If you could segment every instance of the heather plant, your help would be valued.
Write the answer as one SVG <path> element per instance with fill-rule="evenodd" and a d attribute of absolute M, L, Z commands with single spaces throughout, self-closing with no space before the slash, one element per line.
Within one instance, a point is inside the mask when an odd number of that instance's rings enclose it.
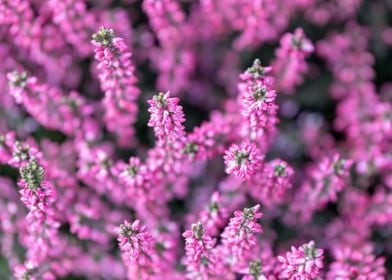
<path fill-rule="evenodd" d="M 35 280 L 65 279 L 196 280 L 281 280 L 369 280 L 392 279 L 392 2 L 387 0 L 185 0 L 0 0 L 0 279 Z"/>

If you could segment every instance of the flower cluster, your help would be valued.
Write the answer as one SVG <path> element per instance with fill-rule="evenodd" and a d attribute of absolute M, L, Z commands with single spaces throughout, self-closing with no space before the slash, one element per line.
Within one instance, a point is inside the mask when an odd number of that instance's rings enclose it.
<path fill-rule="evenodd" d="M 156 136 L 159 144 L 166 144 L 175 141 L 183 136 L 184 136 L 184 128 L 182 124 L 185 120 L 183 112 L 182 107 L 178 105 L 179 99 L 174 97 L 170 97 L 170 91 L 165 93 L 160 93 L 148 101 L 150 105 L 149 111 L 151 115 L 147 126 L 153 127 Z"/>
<path fill-rule="evenodd" d="M 274 85 L 274 80 L 271 75 L 271 67 L 262 67 L 260 59 L 255 59 L 252 66 L 247 69 L 240 77 L 243 82 L 238 84 L 238 89 L 240 93 L 239 98 L 239 102 L 242 109 L 242 114 L 245 120 L 243 129 L 250 135 L 250 139 L 261 142 L 269 140 L 265 135 L 269 133 L 271 138 L 277 122 L 276 116 L 278 108 L 275 102 L 276 96 L 276 92 L 273 87 Z"/>
<path fill-rule="evenodd" d="M 275 280 L 282 279 L 301 280 L 392 279 L 392 84 L 390 66 L 392 62 L 391 1 L 351 0 L 94 0 L 0 0 L 0 279 L 35 280 L 73 279 L 144 280 Z"/>
<path fill-rule="evenodd" d="M 259 168 L 262 163 L 263 156 L 256 146 L 251 143 L 245 142 L 240 145 L 233 144 L 225 153 L 224 159 L 226 166 L 226 172 L 229 174 L 233 174 L 238 177 L 242 179 L 246 179 L 253 175 Z"/>
<path fill-rule="evenodd" d="M 261 172 L 259 172 L 251 178 L 248 188 L 249 188 L 249 194 L 256 200 L 262 204 L 267 207 L 273 206 L 284 202 L 287 195 L 288 190 L 291 189 L 294 172 L 293 168 L 286 162 L 279 159 L 277 159 L 270 162 L 266 162 Z"/>
<path fill-rule="evenodd" d="M 191 230 L 189 230 L 183 233 L 183 237 L 185 238 L 185 251 L 187 259 L 186 262 L 187 270 L 191 278 L 197 279 L 199 278 L 204 279 L 208 279 L 216 274 L 217 273 L 213 270 L 217 270 L 216 257 L 213 253 L 213 249 L 215 245 L 215 240 L 206 234 L 202 224 L 200 222 L 196 224 L 192 224 Z"/>
<path fill-rule="evenodd" d="M 137 79 L 135 75 L 135 68 L 130 59 L 131 55 L 126 44 L 122 38 L 115 37 L 112 29 L 108 29 L 101 27 L 99 31 L 92 36 L 92 43 L 94 47 L 95 54 L 95 58 L 98 62 L 97 70 L 101 85 L 101 89 L 105 93 L 105 97 L 102 102 L 105 112 L 104 122 L 107 128 L 110 132 L 114 133 L 117 138 L 119 145 L 126 147 L 131 143 L 134 136 L 133 124 L 136 122 L 137 114 L 137 99 L 140 93 L 139 89 L 136 85 Z"/>
<path fill-rule="evenodd" d="M 235 211 L 228 225 L 224 230 L 221 236 L 222 238 L 222 244 L 220 249 L 223 257 L 223 261 L 228 263 L 234 270 L 239 269 L 243 266 L 244 263 L 248 263 L 249 259 L 258 253 L 258 250 L 256 234 L 262 232 L 262 228 L 258 221 L 263 215 L 259 212 L 260 206 L 259 204 L 251 208 L 244 208 L 243 211 Z"/>
<path fill-rule="evenodd" d="M 273 68 L 276 76 L 277 88 L 283 92 L 289 93 L 293 93 L 296 86 L 300 85 L 303 81 L 302 75 L 307 71 L 308 67 L 305 62 L 305 58 L 314 51 L 314 47 L 310 40 L 306 38 L 302 29 L 298 28 L 293 34 L 285 34 L 280 41 L 280 48 L 277 49 L 276 54 L 276 59 L 273 64 Z"/>
<path fill-rule="evenodd" d="M 358 248 L 352 248 L 345 246 L 340 247 L 342 248 L 335 248 L 334 253 L 336 260 L 331 265 L 331 269 L 328 273 L 326 279 L 330 280 L 335 279 L 348 279 L 352 278 L 363 279 L 384 279 L 385 269 L 383 265 L 386 259 L 382 258 L 376 258 L 372 253 L 373 249 L 370 244 L 365 244 Z"/>
<path fill-rule="evenodd" d="M 19 192 L 21 196 L 21 200 L 25 205 L 29 211 L 26 217 L 28 225 L 27 230 L 29 234 L 24 241 L 30 244 L 27 251 L 27 258 L 25 262 L 25 266 L 34 271 L 40 267 L 45 265 L 50 257 L 50 249 L 59 242 L 58 235 L 58 231 L 59 223 L 52 205 L 56 200 L 56 191 L 50 182 L 45 179 L 45 174 L 44 170 L 35 157 L 28 155 L 28 159 L 21 162 L 19 170 L 21 178 L 18 184 L 21 188 Z M 20 273 L 16 267 L 15 269 L 16 275 Z"/>
<path fill-rule="evenodd" d="M 308 280 L 315 279 L 320 276 L 320 271 L 323 266 L 323 250 L 315 247 L 315 241 L 310 241 L 309 243 L 301 245 L 298 249 L 294 247 L 291 248 L 291 252 L 287 252 L 285 257 L 280 256 L 278 259 L 282 264 L 282 271 L 280 277 L 284 279 L 301 279 Z"/>

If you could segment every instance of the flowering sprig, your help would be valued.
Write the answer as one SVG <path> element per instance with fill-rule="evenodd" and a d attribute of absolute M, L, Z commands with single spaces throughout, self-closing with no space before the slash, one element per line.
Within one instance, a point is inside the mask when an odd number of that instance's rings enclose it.
<path fill-rule="evenodd" d="M 102 91 L 106 94 L 102 102 L 105 112 L 104 118 L 105 124 L 109 131 L 115 135 L 119 144 L 124 147 L 128 147 L 135 144 L 134 134 L 134 130 L 133 126 L 137 118 L 137 100 L 140 94 L 140 89 L 136 86 L 137 80 L 135 73 L 135 68 L 131 60 L 132 55 L 129 51 L 123 39 L 115 36 L 113 30 L 101 27 L 99 31 L 92 36 L 92 43 L 94 47 L 95 58 L 98 62 L 97 70 Z"/>
<path fill-rule="evenodd" d="M 221 228 L 223 228 L 228 218 L 228 212 L 225 206 L 222 202 L 222 198 L 220 192 L 214 192 L 211 197 L 211 200 L 206 208 L 201 211 L 199 215 L 199 219 L 205 230 L 208 235 L 212 236 L 216 236 Z"/>
<path fill-rule="evenodd" d="M 126 221 L 118 227 L 114 229 L 118 236 L 119 246 L 122 252 L 123 261 L 127 269 L 127 279 L 134 279 L 135 275 L 137 275 L 138 279 L 156 279 L 172 277 L 174 279 L 181 279 L 173 268 L 173 264 L 172 255 L 169 259 L 165 258 L 174 253 L 173 252 L 170 243 L 170 239 L 161 238 L 165 235 L 159 237 L 158 240 L 154 237 L 149 229 L 145 226 L 141 224 L 140 220 L 135 220 L 132 224 Z M 163 230 L 169 230 L 162 227 Z"/>
<path fill-rule="evenodd" d="M 274 81 L 271 75 L 272 68 L 262 66 L 260 59 L 255 59 L 252 66 L 248 68 L 245 72 L 240 75 L 241 81 L 238 85 L 239 94 L 239 98 L 238 102 L 241 107 L 241 112 L 243 116 L 245 125 L 243 128 L 251 140 L 258 142 L 268 142 L 269 138 L 274 134 L 275 126 L 277 122 L 277 118 L 276 116 L 278 107 L 275 102 L 276 96 L 276 92 L 274 89 Z"/>
<path fill-rule="evenodd" d="M 39 82 L 36 76 L 30 76 L 25 72 L 14 71 L 7 74 L 10 90 L 10 94 L 14 97 L 16 102 L 22 104 L 26 110 L 38 121 L 44 126 L 51 129 L 57 129 L 70 136 L 77 136 L 92 141 L 100 136 L 99 126 L 96 121 L 91 117 L 96 109 L 74 90 L 67 96 L 57 88 Z"/>
<path fill-rule="evenodd" d="M 308 69 L 305 59 L 314 51 L 314 47 L 310 40 L 306 38 L 302 28 L 297 28 L 293 34 L 288 33 L 283 36 L 280 41 L 280 46 L 275 53 L 276 59 L 273 64 L 274 77 L 276 77 L 277 88 L 286 93 L 292 94 L 296 86 L 300 85 L 303 81 L 303 76 Z"/>
<path fill-rule="evenodd" d="M 286 162 L 279 159 L 277 159 L 266 163 L 265 164 L 262 171 L 253 176 L 250 181 L 248 187 L 250 195 L 255 199 L 261 203 L 266 206 L 272 206 L 283 202 L 288 190 L 292 187 L 292 183 L 294 172 L 293 168 Z"/>
<path fill-rule="evenodd" d="M 349 180 L 349 171 L 353 162 L 352 160 L 348 159 L 344 159 L 338 154 L 336 154 L 331 157 L 326 157 L 321 161 L 316 169 L 314 169 L 311 175 L 315 182 L 315 195 L 317 192 L 318 201 L 324 204 L 327 200 L 334 201 L 337 199 L 336 194 L 342 190 L 346 185 Z"/>
<path fill-rule="evenodd" d="M 182 107 L 178 105 L 179 99 L 175 97 L 171 97 L 169 92 L 163 93 L 161 92 L 148 101 L 150 107 L 148 110 L 150 113 L 150 119 L 147 126 L 153 127 L 156 136 L 158 141 L 158 145 L 162 145 L 175 142 L 179 139 L 184 136 L 184 127 L 182 124 L 185 120 L 183 112 Z"/>
<path fill-rule="evenodd" d="M 310 241 L 309 243 L 301 245 L 298 249 L 294 247 L 291 247 L 291 252 L 287 252 L 285 257 L 279 256 L 278 259 L 282 265 L 282 271 L 280 275 L 281 279 L 299 279 L 310 280 L 315 279 L 320 276 L 320 271 L 323 266 L 323 250 L 315 247 L 315 241 Z"/>
<path fill-rule="evenodd" d="M 25 204 L 29 211 L 29 212 L 26 218 L 29 226 L 27 230 L 29 234 L 26 241 L 31 242 L 27 254 L 27 263 L 30 263 L 33 268 L 38 267 L 46 262 L 49 256 L 49 251 L 58 241 L 58 230 L 59 224 L 56 218 L 53 206 L 53 204 L 56 199 L 56 192 L 51 183 L 45 180 L 44 170 L 35 157 L 30 157 L 28 161 L 23 163 L 19 169 L 20 171 L 21 179 L 18 184 L 21 188 L 20 192 L 21 196 L 21 201 Z"/>
<path fill-rule="evenodd" d="M 239 85 L 241 95 L 243 109 L 242 110 L 243 115 L 249 120 L 251 126 L 254 130 L 258 125 L 265 128 L 267 121 L 267 114 L 275 111 L 275 106 L 274 102 L 276 97 L 276 92 L 272 88 L 272 79 L 270 75 L 271 67 L 263 67 L 260 60 L 256 59 L 251 67 L 248 68 L 240 77 L 244 83 Z"/>
<path fill-rule="evenodd" d="M 127 221 L 123 221 L 125 222 L 117 228 L 115 230 L 118 235 L 118 240 L 120 249 L 123 253 L 124 258 L 133 262 L 137 262 L 143 259 L 151 259 L 152 243 L 152 237 L 150 232 L 144 227 L 138 219 L 131 224 Z"/>
<path fill-rule="evenodd" d="M 222 253 L 222 261 L 230 266 L 235 270 L 241 271 L 240 270 L 249 263 L 251 257 L 258 253 L 256 233 L 262 233 L 262 228 L 258 221 L 263 216 L 259 211 L 261 205 L 257 205 L 251 208 L 244 208 L 243 211 L 234 211 L 234 217 L 231 218 L 229 223 L 221 234 L 222 242 L 220 249 Z"/>
<path fill-rule="evenodd" d="M 226 167 L 226 171 L 228 174 L 232 174 L 242 179 L 249 179 L 261 166 L 263 158 L 264 158 L 259 149 L 253 143 L 245 142 L 239 145 L 234 144 L 225 152 L 224 159 Z"/>
<path fill-rule="evenodd" d="M 385 269 L 384 264 L 385 260 L 383 257 L 377 258 L 372 252 L 374 247 L 369 244 L 364 244 L 358 248 L 353 248 L 346 246 L 342 244 L 342 247 L 333 249 L 333 253 L 335 260 L 331 265 L 330 271 L 327 274 L 326 280 L 339 279 L 351 279 L 355 278 L 360 279 L 385 279 Z"/>
<path fill-rule="evenodd" d="M 190 278 L 195 279 L 209 279 L 215 276 L 219 273 L 217 265 L 218 265 L 214 251 L 213 251 L 216 241 L 206 234 L 203 226 L 200 222 L 192 225 L 191 230 L 188 230 L 183 233 L 183 237 L 185 238 L 185 243 L 186 265 L 188 274 Z"/>
<path fill-rule="evenodd" d="M 308 169 L 309 175 L 309 180 L 304 181 L 295 196 L 293 201 L 290 206 L 291 211 L 289 211 L 288 216 L 292 216 L 291 221 L 294 213 L 300 212 L 301 215 L 294 214 L 303 221 L 309 221 L 312 217 L 315 211 L 322 209 L 326 206 L 328 202 L 333 202 L 337 200 L 337 195 L 345 188 L 349 185 L 350 179 L 349 171 L 353 162 L 351 159 L 344 159 L 336 152 L 333 156 L 326 156 L 321 159 L 319 163 L 312 166 Z M 308 205 L 306 209 L 302 208 L 304 204 Z"/>
<path fill-rule="evenodd" d="M 87 11 L 86 2 L 79 0 L 67 0 L 63 1 L 51 0 L 47 2 L 50 9 L 53 13 L 53 21 L 57 24 L 67 40 L 77 51 L 80 56 L 84 57 L 91 53 L 89 46 L 89 31 L 95 27 L 95 16 L 89 11 Z"/>
<path fill-rule="evenodd" d="M 188 134 L 186 140 L 184 140 L 185 144 L 183 148 L 182 153 L 192 160 L 203 160 L 205 161 L 214 157 L 219 154 L 223 153 L 225 149 L 225 145 L 227 140 L 226 135 L 230 133 L 231 128 L 230 123 L 223 115 L 217 112 L 213 112 L 209 121 L 203 123 L 199 126 L 195 127 L 194 131 Z"/>

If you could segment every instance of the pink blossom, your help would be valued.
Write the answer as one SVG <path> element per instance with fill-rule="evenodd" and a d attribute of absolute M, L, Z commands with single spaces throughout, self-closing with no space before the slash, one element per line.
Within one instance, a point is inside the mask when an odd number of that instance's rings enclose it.
<path fill-rule="evenodd" d="M 155 134 L 158 139 L 158 144 L 162 145 L 168 143 L 176 141 L 184 135 L 184 127 L 182 124 L 185 120 L 183 112 L 182 107 L 178 105 L 179 99 L 177 98 L 170 97 L 170 91 L 165 93 L 160 93 L 148 101 L 150 106 L 149 110 L 150 114 L 150 119 L 147 126 L 153 127 Z"/>
<path fill-rule="evenodd" d="M 143 0 L 47 0 L 0 0 L 0 278 L 42 280 L 62 279 L 225 280 L 390 279 L 391 275 L 389 257 L 392 253 L 392 126 L 392 90 L 389 72 L 391 31 L 388 25 L 391 11 L 385 1 L 341 0 Z"/>
<path fill-rule="evenodd" d="M 275 102 L 276 94 L 274 89 L 272 89 L 272 78 L 269 76 L 271 69 L 270 67 L 262 67 L 259 59 L 256 59 L 253 64 L 245 73 L 240 76 L 243 81 L 244 82 L 238 85 L 241 95 L 242 113 L 249 122 L 252 130 L 260 129 L 265 127 L 269 121 L 268 118 L 270 114 L 276 114 L 276 107 Z"/>
<path fill-rule="evenodd" d="M 135 144 L 133 125 L 136 121 L 137 113 L 137 108 L 136 101 L 141 91 L 136 87 L 137 79 L 135 75 L 135 68 L 131 61 L 131 55 L 123 39 L 118 37 L 114 37 L 113 30 L 102 27 L 99 31 L 92 36 L 92 43 L 94 47 L 95 54 L 95 58 L 99 63 L 97 67 L 102 90 L 106 94 L 102 102 L 105 109 L 105 114 L 104 119 L 108 130 L 115 134 L 120 145 L 126 147 Z"/>
<path fill-rule="evenodd" d="M 74 91 L 67 96 L 56 87 L 52 87 L 47 84 L 41 84 L 36 77 L 29 77 L 26 72 L 21 72 L 15 71 L 7 74 L 9 82 L 10 90 L 10 94 L 14 97 L 16 102 L 22 104 L 29 113 L 33 116 L 44 126 L 51 129 L 57 129 L 70 136 L 79 136 L 88 140 L 93 140 L 99 137 L 100 133 L 98 124 L 91 117 L 95 110 L 95 108 L 76 92 Z"/>
<path fill-rule="evenodd" d="M 216 236 L 221 228 L 223 228 L 228 218 L 228 214 L 226 209 L 222 202 L 221 194 L 218 192 L 214 192 L 211 197 L 211 200 L 208 205 L 206 209 L 202 210 L 199 215 L 199 220 L 204 226 L 206 233 L 211 236 Z"/>
<path fill-rule="evenodd" d="M 280 48 L 278 48 L 275 54 L 276 58 L 272 66 L 276 80 L 277 88 L 286 93 L 293 93 L 294 89 L 303 82 L 303 75 L 307 72 L 308 68 L 305 59 L 314 51 L 314 47 L 310 40 L 306 38 L 302 28 L 297 28 L 293 34 L 289 33 L 285 34 L 280 41 Z"/>
<path fill-rule="evenodd" d="M 352 248 L 343 245 L 343 247 L 339 248 L 334 248 L 333 252 L 335 257 L 335 261 L 331 265 L 330 271 L 327 274 L 326 279 L 330 280 L 335 279 L 350 279 L 355 278 L 359 280 L 372 279 L 385 279 L 385 269 L 383 265 L 386 259 L 382 258 L 376 258 L 372 253 L 373 249 L 371 245 L 365 244 L 357 248 Z"/>
<path fill-rule="evenodd" d="M 263 216 L 259 211 L 261 205 L 257 205 L 251 208 L 244 208 L 243 211 L 235 211 L 233 216 L 228 224 L 225 228 L 222 234 L 221 233 L 222 243 L 220 249 L 222 253 L 222 261 L 227 263 L 237 269 L 238 269 L 244 266 L 254 254 L 257 254 L 258 245 L 256 234 L 262 232 L 262 228 L 258 220 Z"/>
<path fill-rule="evenodd" d="M 262 163 L 263 156 L 257 147 L 253 143 L 245 142 L 239 145 L 233 144 L 225 153 L 224 159 L 226 167 L 226 172 L 229 174 L 233 174 L 238 177 L 242 179 L 247 179 L 257 171 L 260 167 Z"/>
<path fill-rule="evenodd" d="M 253 198 L 257 200 L 261 203 L 266 206 L 270 206 L 278 204 L 282 202 L 287 194 L 287 191 L 292 187 L 292 183 L 294 172 L 293 168 L 284 161 L 277 159 L 270 162 L 265 163 L 262 171 L 252 177 L 249 183 L 249 192 Z"/>
<path fill-rule="evenodd" d="M 301 245 L 298 249 L 294 247 L 291 247 L 291 252 L 287 252 L 285 257 L 279 256 L 278 259 L 282 264 L 282 271 L 280 277 L 284 279 L 302 279 L 309 280 L 314 279 L 320 276 L 320 271 L 323 267 L 323 250 L 315 247 L 315 241 L 310 241 L 309 243 Z"/>
<path fill-rule="evenodd" d="M 151 258 L 152 245 L 152 237 L 150 232 L 143 226 L 139 220 L 135 220 L 132 224 L 126 221 L 119 227 L 114 230 L 118 235 L 118 240 L 120 249 L 123 253 L 124 258 L 133 262 L 138 262 L 143 259 L 147 259 Z"/>
<path fill-rule="evenodd" d="M 21 201 L 25 204 L 29 211 L 26 219 L 28 223 L 28 228 L 27 230 L 29 234 L 26 239 L 32 244 L 28 247 L 27 258 L 33 268 L 38 267 L 46 262 L 49 257 L 49 251 L 52 246 L 55 246 L 58 241 L 58 230 L 59 224 L 54 213 L 53 204 L 56 199 L 56 192 L 50 182 L 45 180 L 45 174 L 43 169 L 34 157 L 30 157 L 28 161 L 21 164 L 20 171 L 21 179 L 18 184 L 22 188 L 19 192 L 21 196 Z"/>
<path fill-rule="evenodd" d="M 192 224 L 192 229 L 188 230 L 183 233 L 183 237 L 185 237 L 185 249 L 187 270 L 191 279 L 208 279 L 212 277 L 218 273 L 217 268 L 218 263 L 214 254 L 213 250 L 216 241 L 206 234 L 202 224 L 200 222 L 196 224 Z"/>

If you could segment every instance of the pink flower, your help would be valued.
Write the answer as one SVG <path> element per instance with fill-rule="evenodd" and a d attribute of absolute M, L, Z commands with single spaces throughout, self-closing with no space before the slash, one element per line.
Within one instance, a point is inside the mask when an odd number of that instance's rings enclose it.
<path fill-rule="evenodd" d="M 386 279 L 385 276 L 386 270 L 384 266 L 385 258 L 381 257 L 377 258 L 372 254 L 373 246 L 367 244 L 354 248 L 349 247 L 342 244 L 341 247 L 332 249 L 335 260 L 330 266 L 330 270 L 327 274 L 326 280 L 341 279 L 345 280 L 352 279 L 364 280 L 371 279 Z"/>
<path fill-rule="evenodd" d="M 339 154 L 335 154 L 331 157 L 324 157 L 315 169 L 311 171 L 311 175 L 315 182 L 315 186 L 314 193 L 317 197 L 315 199 L 324 204 L 327 200 L 334 201 L 337 199 L 336 194 L 342 190 L 346 185 L 348 181 L 350 176 L 349 171 L 353 161 L 348 159 L 343 159 Z"/>
<path fill-rule="evenodd" d="M 14 97 L 16 102 L 22 104 L 28 113 L 32 115 L 40 124 L 50 129 L 57 129 L 70 136 L 79 136 L 90 141 L 95 139 L 100 135 L 99 126 L 96 121 L 91 116 L 96 109 L 74 90 L 67 95 L 58 88 L 38 81 L 37 77 L 29 77 L 26 72 L 13 71 L 7 74 L 10 90 L 10 94 Z"/>
<path fill-rule="evenodd" d="M 92 36 L 92 43 L 94 47 L 95 54 L 95 58 L 99 63 L 97 67 L 102 90 L 105 92 L 105 97 L 102 103 L 105 109 L 104 119 L 106 126 L 110 132 L 114 133 L 120 146 L 124 147 L 128 147 L 135 144 L 133 124 L 136 122 L 138 108 L 136 103 L 141 91 L 136 87 L 137 80 L 135 73 L 135 68 L 131 60 L 131 54 L 122 38 L 114 37 L 113 30 L 101 27 L 99 31 Z"/>
<path fill-rule="evenodd" d="M 220 228 L 223 228 L 225 224 L 228 217 L 228 213 L 226 207 L 222 204 L 222 200 L 221 196 L 219 192 L 214 192 L 211 197 L 211 200 L 208 205 L 206 210 L 205 208 L 200 212 L 199 217 L 200 222 L 205 226 L 205 230 L 208 235 L 214 236 L 218 233 Z"/>
<path fill-rule="evenodd" d="M 271 76 L 272 67 L 263 67 L 259 59 L 255 59 L 252 66 L 248 68 L 245 72 L 240 75 L 241 82 L 237 86 L 239 93 L 237 101 L 238 105 L 241 109 L 243 120 L 236 125 L 241 125 L 241 134 L 249 139 L 258 143 L 260 149 L 266 150 L 275 133 L 278 120 L 277 115 L 278 107 L 275 102 L 276 94 L 274 87 L 274 80 Z"/>
<path fill-rule="evenodd" d="M 323 250 L 315 247 L 315 241 L 310 241 L 309 243 L 301 245 L 298 249 L 294 247 L 291 247 L 291 252 L 287 252 L 285 257 L 278 256 L 278 260 L 282 263 L 282 271 L 280 277 L 284 279 L 296 279 L 311 280 L 316 278 L 320 276 L 320 271 L 323 266 Z"/>
<path fill-rule="evenodd" d="M 126 221 L 119 227 L 114 230 L 118 235 L 118 239 L 120 249 L 123 253 L 124 258 L 133 262 L 137 262 L 142 261 L 139 259 L 147 259 L 151 258 L 153 242 L 151 234 L 141 223 L 139 220 L 135 220 L 132 224 Z"/>
<path fill-rule="evenodd" d="M 222 253 L 223 262 L 227 262 L 237 270 L 247 264 L 254 255 L 258 253 L 258 246 L 256 234 L 262 232 L 262 228 L 258 221 L 263 215 L 259 212 L 260 206 L 259 204 L 251 208 L 244 208 L 243 211 L 234 211 L 234 217 L 231 218 L 229 223 L 221 234 L 222 242 L 220 249 Z"/>
<path fill-rule="evenodd" d="M 278 89 L 279 89 L 286 93 L 293 93 L 294 89 L 303 82 L 303 76 L 308 69 L 305 59 L 314 51 L 314 47 L 310 40 L 306 38 L 302 28 L 297 28 L 293 34 L 287 33 L 280 39 L 280 48 L 275 51 L 276 58 L 272 66 L 276 80 Z"/>
<path fill-rule="evenodd" d="M 146 166 L 141 163 L 139 158 L 134 157 L 130 157 L 129 160 L 129 164 L 126 165 L 124 164 L 121 169 L 122 169 L 121 173 L 119 175 L 120 179 L 128 186 L 133 189 L 141 186 L 143 183 L 145 179 L 144 177 L 147 173 Z"/>
<path fill-rule="evenodd" d="M 186 264 L 188 273 L 191 279 L 210 279 L 208 277 L 218 273 L 218 267 L 216 267 L 220 264 L 216 262 L 216 257 L 213 251 L 216 241 L 206 234 L 202 224 L 200 222 L 196 224 L 192 224 L 192 229 L 188 230 L 183 233 L 183 237 L 185 237 L 185 244 Z"/>
<path fill-rule="evenodd" d="M 253 176 L 250 180 L 249 185 L 249 192 L 252 196 L 254 198 L 261 203 L 266 206 L 270 206 L 275 205 L 281 203 L 284 199 L 288 189 L 292 188 L 292 181 L 294 173 L 294 169 L 285 162 L 279 159 L 277 159 L 272 161 L 265 164 L 262 171 Z"/>
<path fill-rule="evenodd" d="M 49 181 L 45 181 L 45 174 L 42 167 L 34 157 L 30 157 L 28 162 L 23 162 L 19 169 L 21 177 L 21 179 L 17 184 L 22 188 L 19 192 L 21 195 L 21 201 L 25 204 L 29 211 L 29 212 L 26 218 L 28 225 L 27 229 L 28 233 L 27 239 L 30 244 L 27 253 L 27 259 L 34 268 L 38 267 L 47 261 L 49 256 L 49 251 L 58 241 L 58 229 L 60 225 L 56 218 L 53 205 L 56 199 L 56 191 Z"/>
<path fill-rule="evenodd" d="M 264 158 L 259 149 L 252 143 L 247 142 L 243 142 L 241 145 L 234 144 L 225 152 L 224 159 L 226 167 L 226 173 L 233 174 L 238 177 L 242 179 L 249 179 L 260 167 Z"/>
<path fill-rule="evenodd" d="M 178 139 L 184 136 L 184 127 L 182 124 L 185 120 L 183 112 L 182 107 L 178 105 L 180 99 L 176 98 L 170 97 L 170 91 L 165 93 L 160 93 L 148 101 L 150 107 L 148 110 L 150 113 L 150 119 L 147 126 L 153 127 L 155 134 L 158 139 L 158 144 L 161 145 L 178 141 Z"/>
<path fill-rule="evenodd" d="M 240 77 L 243 82 L 238 85 L 241 96 L 242 113 L 250 124 L 251 129 L 255 130 L 257 129 L 264 128 L 268 122 L 268 115 L 276 113 L 276 107 L 275 103 L 276 93 L 272 87 L 273 81 L 270 75 L 271 67 L 262 67 L 259 59 L 256 59 L 253 63 L 252 67 L 249 67 Z"/>

